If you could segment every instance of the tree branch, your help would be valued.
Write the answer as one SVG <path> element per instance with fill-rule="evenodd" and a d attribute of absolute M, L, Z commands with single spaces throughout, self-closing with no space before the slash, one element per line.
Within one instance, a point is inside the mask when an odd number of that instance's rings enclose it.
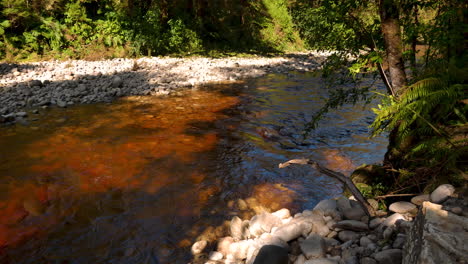
<path fill-rule="evenodd" d="M 329 169 L 312 160 L 306 159 L 294 159 L 288 161 L 284 163 L 279 163 L 279 168 L 284 168 L 292 164 L 310 165 L 314 168 L 320 172 L 336 179 L 342 182 L 349 190 L 357 200 L 365 212 L 369 217 L 373 217 L 377 214 L 374 209 L 367 201 L 359 190 L 354 184 L 351 179 L 343 174 Z"/>

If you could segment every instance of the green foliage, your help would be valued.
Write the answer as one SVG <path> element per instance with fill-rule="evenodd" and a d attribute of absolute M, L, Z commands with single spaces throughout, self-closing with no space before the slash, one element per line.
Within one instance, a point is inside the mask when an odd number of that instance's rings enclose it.
<path fill-rule="evenodd" d="M 377 109 L 373 109 L 377 116 L 372 126 L 374 135 L 387 131 L 393 131 L 396 136 L 396 147 L 392 150 L 394 155 L 400 154 L 403 160 L 411 161 L 413 166 L 419 166 L 437 168 L 444 170 L 453 170 L 462 166 L 461 161 L 465 158 L 468 148 L 468 139 L 460 134 L 458 130 L 466 128 L 468 109 L 466 102 L 468 86 L 465 81 L 458 83 L 451 82 L 450 71 L 446 73 L 420 80 L 408 87 L 403 95 L 397 99 L 387 95 Z"/>
<path fill-rule="evenodd" d="M 0 58 L 5 56 L 8 51 L 15 58 L 27 58 L 30 54 L 47 55 L 61 54 L 77 58 L 87 57 L 91 54 L 103 56 L 114 51 L 126 49 L 128 54 L 135 56 L 181 53 L 196 53 L 214 49 L 245 51 L 258 50 L 268 51 L 272 50 L 281 51 L 301 48 L 301 41 L 298 37 L 288 10 L 288 0 L 238 1 L 172 1 L 161 1 L 65 0 L 9 0 L 0 0 L 0 21 L 7 21 L 0 24 Z M 10 49 L 5 48 L 8 44 Z"/>
<path fill-rule="evenodd" d="M 184 52 L 191 51 L 195 52 L 200 51 L 202 46 L 202 40 L 198 37 L 197 33 L 187 27 L 181 19 L 172 20 L 172 19 L 168 21 L 169 29 L 167 33 L 167 47 L 169 51 L 178 52 Z"/>

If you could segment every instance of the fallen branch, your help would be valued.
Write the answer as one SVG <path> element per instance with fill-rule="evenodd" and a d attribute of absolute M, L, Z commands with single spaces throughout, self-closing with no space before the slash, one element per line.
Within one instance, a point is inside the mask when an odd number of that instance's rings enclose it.
<path fill-rule="evenodd" d="M 312 160 L 306 159 L 294 159 L 288 161 L 284 163 L 279 163 L 279 168 L 285 168 L 291 164 L 310 165 L 316 169 L 320 172 L 336 179 L 342 182 L 349 190 L 352 194 L 357 200 L 367 215 L 372 218 L 376 215 L 375 209 L 370 205 L 359 190 L 354 184 L 348 176 L 347 178 L 344 174 L 334 171 L 322 166 L 318 163 Z"/>
<path fill-rule="evenodd" d="M 384 199 L 390 197 L 398 197 L 411 196 L 415 196 L 419 194 L 388 194 L 386 195 L 376 196 L 375 199 Z"/>

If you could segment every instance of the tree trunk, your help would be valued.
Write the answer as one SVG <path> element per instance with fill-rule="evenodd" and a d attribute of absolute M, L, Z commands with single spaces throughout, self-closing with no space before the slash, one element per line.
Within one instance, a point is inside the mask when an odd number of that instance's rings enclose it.
<path fill-rule="evenodd" d="M 382 31 L 386 48 L 388 67 L 389 67 L 391 83 L 393 92 L 396 96 L 400 95 L 406 85 L 406 77 L 402 52 L 402 44 L 399 21 L 399 13 L 398 8 L 394 0 L 380 0 L 380 4 L 379 8 L 380 14 Z"/>
<path fill-rule="evenodd" d="M 412 31 L 411 40 L 411 47 L 412 51 L 411 58 L 411 67 L 413 68 L 412 70 L 413 72 L 416 71 L 416 67 L 417 43 L 418 32 L 419 30 L 418 7 L 416 3 L 413 3 L 414 24 L 414 27 L 416 27 L 416 31 L 415 29 L 413 33 Z"/>

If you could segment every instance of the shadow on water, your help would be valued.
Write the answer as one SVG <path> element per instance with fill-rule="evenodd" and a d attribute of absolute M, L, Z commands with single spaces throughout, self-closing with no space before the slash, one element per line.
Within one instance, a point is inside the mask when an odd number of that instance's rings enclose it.
<path fill-rule="evenodd" d="M 226 234 L 226 221 L 236 214 L 246 218 L 264 210 L 276 210 L 286 206 L 294 211 L 312 207 L 320 199 L 337 195 L 341 192 L 341 185 L 334 180 L 306 168 L 296 167 L 281 170 L 277 168 L 278 163 L 297 157 L 312 157 L 337 170 L 348 172 L 358 164 L 378 161 L 383 155 L 385 144 L 384 139 L 366 140 L 368 110 L 350 107 L 329 115 L 308 140 L 302 139 L 301 131 L 311 114 L 324 103 L 319 98 L 325 96 L 320 79 L 307 74 L 291 73 L 287 75 L 273 75 L 239 84 L 205 87 L 195 91 L 186 91 L 170 97 L 128 97 L 111 104 L 80 105 L 64 109 L 48 109 L 26 126 L 18 125 L 1 128 L 0 149 L 0 242 L 2 263 L 187 263 L 191 258 L 189 251 L 191 244 L 198 239 L 214 240 Z"/>

